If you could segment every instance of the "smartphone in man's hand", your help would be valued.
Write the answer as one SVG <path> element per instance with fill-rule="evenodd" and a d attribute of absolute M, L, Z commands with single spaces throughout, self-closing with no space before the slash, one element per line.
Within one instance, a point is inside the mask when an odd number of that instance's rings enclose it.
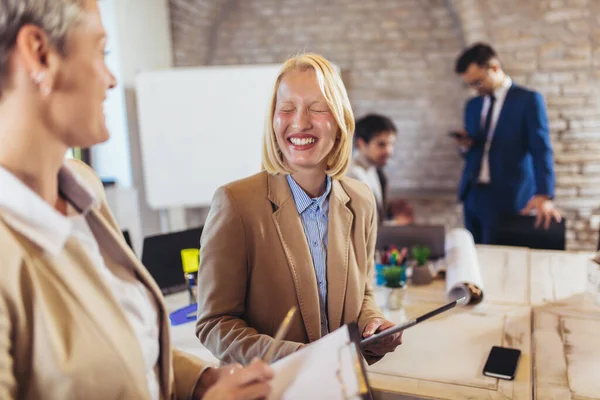
<path fill-rule="evenodd" d="M 462 132 L 456 131 L 451 131 L 447 134 L 451 137 L 458 140 L 465 138 L 465 136 Z"/>
<path fill-rule="evenodd" d="M 471 138 L 465 130 L 453 130 L 448 133 L 449 136 L 455 139 L 460 147 L 461 147 L 462 151 L 466 151 L 472 146 L 473 142 Z"/>

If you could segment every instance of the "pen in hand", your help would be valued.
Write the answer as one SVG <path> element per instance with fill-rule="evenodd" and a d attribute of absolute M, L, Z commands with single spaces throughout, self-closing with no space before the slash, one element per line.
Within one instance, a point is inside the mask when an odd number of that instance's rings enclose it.
<path fill-rule="evenodd" d="M 283 340 L 289 328 L 291 321 L 297 310 L 297 306 L 293 306 L 288 312 L 283 320 L 276 333 L 271 343 L 268 348 L 263 361 L 268 364 L 270 364 L 272 360 L 275 353 L 276 346 L 275 345 Z"/>

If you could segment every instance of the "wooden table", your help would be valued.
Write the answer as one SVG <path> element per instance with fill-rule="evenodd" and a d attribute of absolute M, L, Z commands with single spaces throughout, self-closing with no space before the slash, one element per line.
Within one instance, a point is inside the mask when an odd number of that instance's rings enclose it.
<path fill-rule="evenodd" d="M 404 344 L 393 353 L 387 355 L 379 362 L 369 367 L 371 387 L 377 392 L 376 399 L 387 399 L 410 398 L 416 397 L 452 399 L 477 398 L 503 398 L 526 399 L 531 397 L 531 318 L 529 308 L 522 306 L 510 306 L 486 304 L 470 310 L 461 310 L 419 325 L 406 331 L 403 338 Z M 501 345 L 521 349 L 522 355 L 516 379 L 512 381 L 504 381 L 484 376 L 481 372 L 489 351 L 493 345 Z M 415 304 L 407 307 L 407 313 L 417 315 L 431 309 L 431 304 Z M 409 398 L 402 394 L 410 394 Z"/>
<path fill-rule="evenodd" d="M 474 307 L 456 309 L 406 331 L 403 345 L 374 365 L 369 367 L 369 378 L 376 400 L 431 398 L 436 399 L 600 399 L 600 307 L 590 295 L 584 295 L 592 253 L 544 251 L 510 247 L 490 246 L 478 246 L 477 250 L 485 291 L 485 301 Z M 396 323 L 417 316 L 446 302 L 444 280 L 438 280 L 427 286 L 408 286 L 404 310 L 392 312 L 386 311 L 386 316 Z M 484 376 L 481 369 L 493 344 L 521 349 L 522 354 L 515 381 L 506 381 Z M 217 360 L 200 345 L 195 335 L 193 322 L 172 328 L 172 340 L 175 346 L 216 364 Z M 187 303 L 187 293 L 167 296 L 168 309 L 173 310 Z M 376 295 L 378 303 L 385 304 L 385 289 L 379 288 Z"/>
<path fill-rule="evenodd" d="M 565 302 L 561 305 L 552 305 L 536 308 L 534 314 L 534 323 L 533 337 L 535 360 L 535 392 L 538 399 L 600 399 L 600 308 L 595 309 L 584 309 Z"/>
<path fill-rule="evenodd" d="M 588 276 L 593 270 L 598 271 L 598 266 L 590 261 L 586 254 L 547 253 L 532 253 L 531 266 L 532 276 L 537 276 L 538 280 L 533 287 L 531 298 L 533 309 L 534 389 L 535 398 L 542 400 L 551 399 L 600 399 L 600 308 L 594 296 L 585 292 Z M 594 290 L 600 289 L 597 285 Z"/>

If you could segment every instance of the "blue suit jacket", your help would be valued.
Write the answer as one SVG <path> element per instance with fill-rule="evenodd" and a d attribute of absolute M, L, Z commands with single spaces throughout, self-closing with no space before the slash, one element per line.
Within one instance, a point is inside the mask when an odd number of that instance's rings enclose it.
<path fill-rule="evenodd" d="M 492 205 L 498 212 L 519 212 L 535 194 L 542 194 L 554 197 L 555 178 L 547 115 L 544 100 L 541 94 L 513 84 L 507 93 L 493 136 L 489 154 L 491 186 L 496 204 Z M 472 185 L 477 182 L 480 170 L 485 140 L 485 134 L 481 128 L 481 114 L 483 103 L 483 96 L 472 98 L 467 104 L 465 111 L 465 128 L 475 143 L 465 155 L 465 166 L 459 190 L 459 198 L 464 201 Z"/>

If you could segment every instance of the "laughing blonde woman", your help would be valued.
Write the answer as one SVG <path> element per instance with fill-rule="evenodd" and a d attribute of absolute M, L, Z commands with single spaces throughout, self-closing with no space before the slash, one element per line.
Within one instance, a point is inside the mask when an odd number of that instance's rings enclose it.
<path fill-rule="evenodd" d="M 343 177 L 350 161 L 354 119 L 347 93 L 342 81 L 330 63 L 318 54 L 305 54 L 289 59 L 283 64 L 275 85 L 264 137 L 263 164 L 265 171 L 222 187 L 215 194 L 201 241 L 201 265 L 199 271 L 197 335 L 202 343 L 224 362 L 236 361 L 245 364 L 255 357 L 262 357 L 271 344 L 279 324 L 293 305 L 299 308 L 284 342 L 275 344 L 276 359 L 289 355 L 307 343 L 315 341 L 346 323 L 357 321 L 364 337 L 393 326 L 382 315 L 375 303 L 370 283 L 373 271 L 377 221 L 375 200 L 367 186 L 355 180 Z M 401 334 L 396 334 L 366 349 L 367 361 L 375 361 L 401 343 Z"/>

